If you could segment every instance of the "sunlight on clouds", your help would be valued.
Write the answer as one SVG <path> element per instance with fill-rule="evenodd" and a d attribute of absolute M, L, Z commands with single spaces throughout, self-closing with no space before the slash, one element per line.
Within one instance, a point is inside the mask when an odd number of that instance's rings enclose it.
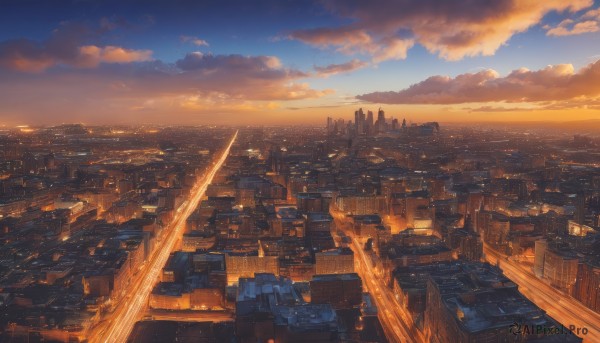
<path fill-rule="evenodd" d="M 566 12 L 573 13 L 592 6 L 593 0 L 566 0 L 524 1 L 508 0 L 486 1 L 461 1 L 411 0 L 402 1 L 390 0 L 379 0 L 359 2 L 352 2 L 341 0 L 326 1 L 326 7 L 333 13 L 342 17 L 352 19 L 351 23 L 342 26 L 313 28 L 293 31 L 289 37 L 320 48 L 332 47 L 348 55 L 367 53 L 371 55 L 374 62 L 397 59 L 406 59 L 407 51 L 415 44 L 420 44 L 430 52 L 446 60 L 459 60 L 468 56 L 491 56 L 514 35 L 525 31 L 537 24 L 550 12 Z M 591 29 L 590 24 L 586 24 L 577 30 Z"/>
<path fill-rule="evenodd" d="M 100 47 L 93 45 L 87 45 L 79 48 L 79 51 L 81 55 L 81 66 L 90 67 L 94 67 L 101 63 L 126 63 L 148 61 L 152 59 L 152 50 L 136 50 L 121 48 L 123 47 L 113 46 Z"/>
<path fill-rule="evenodd" d="M 600 8 L 589 10 L 579 17 L 575 19 L 568 18 L 561 21 L 557 26 L 553 27 L 549 25 L 545 25 L 543 28 L 547 30 L 546 34 L 549 36 L 568 36 L 596 32 L 600 31 Z"/>
<path fill-rule="evenodd" d="M 357 96 L 357 99 L 378 103 L 391 104 L 453 104 L 471 102 L 489 102 L 494 101 L 517 102 L 532 102 L 556 100 L 567 100 L 583 96 L 594 98 L 600 96 L 600 59 L 576 72 L 572 64 L 549 65 L 539 70 L 533 71 L 523 68 L 517 69 L 502 78 L 497 71 L 490 69 L 484 70 L 474 73 L 464 73 L 453 78 L 440 75 L 432 76 L 405 89 L 398 91 L 381 91 Z"/>

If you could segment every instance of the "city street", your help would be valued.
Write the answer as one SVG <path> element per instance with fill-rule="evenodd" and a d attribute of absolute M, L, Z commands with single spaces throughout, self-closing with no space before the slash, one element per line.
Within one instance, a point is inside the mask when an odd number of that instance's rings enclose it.
<path fill-rule="evenodd" d="M 398 342 L 427 342 L 421 333 L 415 328 L 411 317 L 407 310 L 397 301 L 393 293 L 393 290 L 388 287 L 383 279 L 377 275 L 370 258 L 365 252 L 361 244 L 352 231 L 348 222 L 343 213 L 332 210 L 330 212 L 334 219 L 337 227 L 344 230 L 345 234 L 352 238 L 352 243 L 351 247 L 355 255 L 355 267 L 356 271 L 362 279 L 364 284 L 374 300 L 378 310 L 378 316 L 388 339 Z"/>
<path fill-rule="evenodd" d="M 516 262 L 507 258 L 484 244 L 484 251 L 486 260 L 492 264 L 497 264 L 502 270 L 505 275 L 518 285 L 521 293 L 546 312 L 550 316 L 566 327 L 573 325 L 577 328 L 587 328 L 588 332 L 586 335 L 580 335 L 584 340 L 584 342 L 600 342 L 600 315 L 585 306 L 576 300 L 549 285 L 534 275 L 532 271 Z"/>
<path fill-rule="evenodd" d="M 147 261 L 144 268 L 132 282 L 128 285 L 125 297 L 116 306 L 113 312 L 108 314 L 93 330 L 88 338 L 90 342 L 125 342 L 136 321 L 140 319 L 147 305 L 149 296 L 155 284 L 159 277 L 160 273 L 176 243 L 183 233 L 186 219 L 196 208 L 199 202 L 203 197 L 206 190 L 214 176 L 224 163 L 237 136 L 237 130 L 208 173 L 202 177 L 192 189 L 188 200 L 181 211 L 177 211 L 171 225 L 167 229 L 162 246 L 155 249 L 151 259 Z"/>

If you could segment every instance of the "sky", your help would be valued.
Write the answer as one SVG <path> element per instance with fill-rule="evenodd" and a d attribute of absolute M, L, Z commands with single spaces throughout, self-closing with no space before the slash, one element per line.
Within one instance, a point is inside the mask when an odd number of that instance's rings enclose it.
<path fill-rule="evenodd" d="M 248 1 L 135 0 L 105 1 L 74 0 L 1 0 L 0 5 L 0 125 L 50 125 L 62 123 L 108 124 L 241 124 L 246 125 L 323 124 L 326 117 L 351 119 L 356 108 L 375 111 L 383 107 L 387 117 L 406 118 L 408 122 L 563 121 L 600 119 L 600 0 L 369 0 L 294 1 L 280 0 Z"/>

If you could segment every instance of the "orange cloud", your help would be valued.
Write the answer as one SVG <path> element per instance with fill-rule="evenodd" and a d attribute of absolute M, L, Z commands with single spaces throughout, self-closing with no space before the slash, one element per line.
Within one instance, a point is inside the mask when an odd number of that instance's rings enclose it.
<path fill-rule="evenodd" d="M 319 98 L 332 93 L 330 89 L 315 89 L 302 80 L 311 75 L 301 71 L 284 67 L 277 57 L 269 56 L 216 55 L 197 53 L 188 54 L 173 64 L 158 60 L 130 63 L 102 63 L 98 61 L 123 61 L 120 51 L 114 58 L 113 50 L 105 50 L 95 46 L 84 49 L 93 59 L 87 59 L 88 66 L 100 63 L 96 68 L 62 68 L 45 73 L 16 73 L 11 70 L 0 70 L 0 116 L 7 120 L 10 113 L 28 121 L 48 123 L 53 118 L 57 121 L 121 122 L 126 120 L 135 121 L 163 121 L 167 118 L 179 118 L 180 122 L 190 122 L 194 116 L 209 115 L 208 120 L 214 122 L 214 114 L 252 113 L 262 111 L 271 112 L 281 106 L 280 101 L 286 101 Z M 28 98 L 26 94 L 35 94 L 35 102 Z"/>
<path fill-rule="evenodd" d="M 55 64 L 55 62 L 51 57 L 37 51 L 36 46 L 25 40 L 16 40 L 7 42 L 0 43 L 0 68 L 25 72 L 40 72 Z"/>
<path fill-rule="evenodd" d="M 121 47 L 113 46 L 105 46 L 107 47 L 101 48 L 100 59 L 101 62 L 110 63 L 126 63 L 151 60 L 152 50 L 138 50 L 126 49 Z"/>
<path fill-rule="evenodd" d="M 341 16 L 353 19 L 353 23 L 333 28 L 319 28 L 294 31 L 288 37 L 319 47 L 336 47 L 338 51 L 347 54 L 365 53 L 370 54 L 375 62 L 393 59 L 404 59 L 408 50 L 417 42 L 428 50 L 447 60 L 459 60 L 466 56 L 492 55 L 516 33 L 522 32 L 539 23 L 546 14 L 553 11 L 566 11 L 575 12 L 593 5 L 593 0 L 560 0 L 528 1 L 508 0 L 484 1 L 393 0 L 357 1 L 335 0 L 325 3 L 329 10 Z"/>
<path fill-rule="evenodd" d="M 127 63 L 151 60 L 152 50 L 135 50 L 114 46 L 101 47 L 94 45 L 83 45 L 82 43 L 89 34 L 89 29 L 85 26 L 74 23 L 65 23 L 53 31 L 52 35 L 47 41 L 39 42 L 26 39 L 19 39 L 0 42 L 0 68 L 14 71 L 38 73 L 57 65 L 65 65 L 82 68 L 96 67 L 99 63 Z"/>
<path fill-rule="evenodd" d="M 148 61 L 152 59 L 152 50 L 136 50 L 121 48 L 123 47 L 113 46 L 100 47 L 93 45 L 87 45 L 79 48 L 80 55 L 77 60 L 79 61 L 78 66 L 94 67 L 101 63 L 127 63 L 144 61 Z"/>
<path fill-rule="evenodd" d="M 520 103 L 550 101 L 558 101 L 576 99 L 595 99 L 600 97 L 600 60 L 592 63 L 576 72 L 571 64 L 550 65 L 534 72 L 524 68 L 512 71 L 509 75 L 502 77 L 495 71 L 490 69 L 474 73 L 464 73 L 453 78 L 446 76 L 434 76 L 400 91 L 376 92 L 357 96 L 357 99 L 371 102 L 389 104 L 452 104 L 478 102 L 509 102 Z"/>
<path fill-rule="evenodd" d="M 155 98 L 142 100 L 138 105 L 131 106 L 130 109 L 134 111 L 154 111 L 177 112 L 192 113 L 217 111 L 244 112 L 253 112 L 279 109 L 279 104 L 275 102 L 236 100 L 230 100 L 226 94 L 213 93 L 202 96 L 194 95 L 166 96 Z"/>
<path fill-rule="evenodd" d="M 391 59 L 405 59 L 407 55 L 407 51 L 414 45 L 414 40 L 410 39 L 392 38 L 387 38 L 386 41 L 375 39 L 367 30 L 361 29 L 343 27 L 334 29 L 326 28 L 320 28 L 307 30 L 297 31 L 291 34 L 290 38 L 296 39 L 322 48 L 337 47 L 337 51 L 345 54 L 352 55 L 358 53 L 368 54 L 372 55 L 375 62 L 378 62 Z"/>
<path fill-rule="evenodd" d="M 356 59 L 343 63 L 339 64 L 332 64 L 325 66 L 321 67 L 316 65 L 314 68 L 318 75 L 326 77 L 332 75 L 350 72 L 366 67 L 369 63 Z"/>
<path fill-rule="evenodd" d="M 483 106 L 474 108 L 463 108 L 463 110 L 471 112 L 482 112 L 486 113 L 501 112 L 524 112 L 531 111 L 535 110 L 535 108 L 513 107 L 494 106 L 486 105 L 487 106 Z"/>
<path fill-rule="evenodd" d="M 575 20 L 571 19 L 566 19 L 560 22 L 557 26 L 553 27 L 547 25 L 543 27 L 547 30 L 546 34 L 549 36 L 565 36 L 576 35 L 600 31 L 600 8 L 598 9 L 593 9 L 588 11 Z"/>
<path fill-rule="evenodd" d="M 287 100 L 319 97 L 331 93 L 331 90 L 313 90 L 308 84 L 295 82 L 296 80 L 308 77 L 309 74 L 293 69 L 284 68 L 278 58 L 273 56 L 216 55 L 197 52 L 191 52 L 174 64 L 183 72 L 158 74 L 152 73 L 152 77 L 160 77 L 160 84 L 167 86 L 161 88 L 168 91 L 180 90 L 188 92 L 199 92 L 203 93 L 214 92 L 225 94 L 230 98 L 252 100 Z"/>

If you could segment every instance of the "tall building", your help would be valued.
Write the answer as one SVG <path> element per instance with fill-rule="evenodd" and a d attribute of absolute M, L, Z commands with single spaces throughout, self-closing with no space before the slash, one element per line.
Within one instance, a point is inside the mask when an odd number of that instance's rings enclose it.
<path fill-rule="evenodd" d="M 355 112 L 354 130 L 356 135 L 360 135 L 366 133 L 367 133 L 367 120 L 362 108 L 359 108 L 359 110 Z"/>
<path fill-rule="evenodd" d="M 359 135 L 364 133 L 365 131 L 365 125 L 366 119 L 365 114 L 362 109 L 361 107 L 359 110 L 359 115 L 357 125 L 357 134 Z"/>
<path fill-rule="evenodd" d="M 551 285 L 564 291 L 570 293 L 577 279 L 577 272 L 579 260 L 574 252 L 570 250 L 547 249 L 544 257 L 543 272 L 543 278 L 549 281 Z"/>
<path fill-rule="evenodd" d="M 333 118 L 329 117 L 327 117 L 327 134 L 330 134 L 334 132 L 334 128 Z"/>
<path fill-rule="evenodd" d="M 386 123 L 385 122 L 385 112 L 380 108 L 379 107 L 378 113 L 378 117 L 377 121 L 382 122 Z"/>
<path fill-rule="evenodd" d="M 374 133 L 374 118 L 373 113 L 372 111 L 368 111 L 367 113 L 366 126 L 365 124 L 366 128 L 365 127 L 366 134 L 370 135 Z"/>
<path fill-rule="evenodd" d="M 600 312 L 600 265 L 597 259 L 593 259 L 579 264 L 578 269 L 577 280 L 574 286 L 573 293 L 572 292 L 573 297 L 581 302 L 589 308 L 597 312 Z"/>
<path fill-rule="evenodd" d="M 377 120 L 375 124 L 376 128 L 376 131 L 380 133 L 386 131 L 386 127 L 385 112 L 380 108 L 379 107 Z"/>

